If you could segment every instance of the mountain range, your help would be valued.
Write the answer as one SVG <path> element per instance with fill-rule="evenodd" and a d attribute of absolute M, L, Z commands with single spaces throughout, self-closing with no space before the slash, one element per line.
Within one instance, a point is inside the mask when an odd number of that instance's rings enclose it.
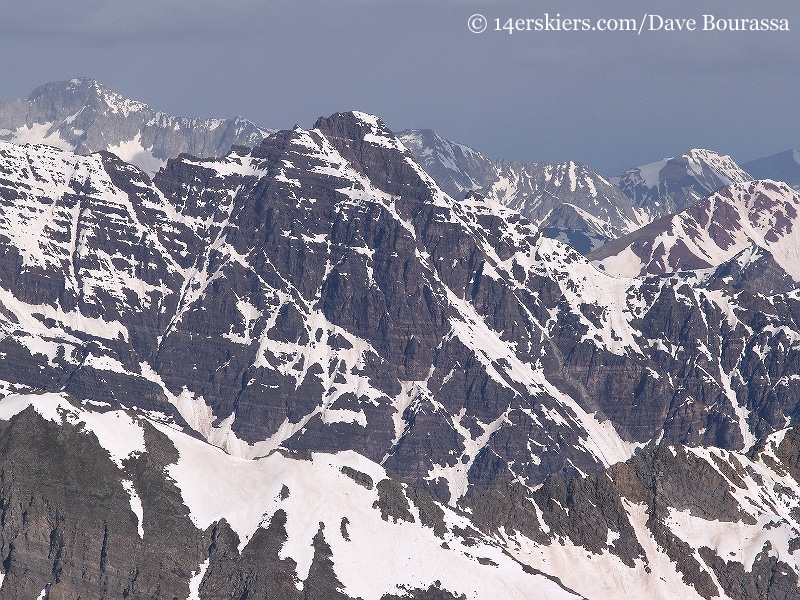
<path fill-rule="evenodd" d="M 580 251 L 586 253 L 606 242 L 636 230 L 647 222 L 645 212 L 636 208 L 618 188 L 583 164 L 570 161 L 563 163 L 525 163 L 492 160 L 472 149 L 445 139 L 428 130 L 406 130 L 397 136 L 405 146 L 410 149 L 415 158 L 445 192 L 457 199 L 463 198 L 467 192 L 475 192 L 488 200 L 517 210 L 550 237 L 567 242 Z"/>
<path fill-rule="evenodd" d="M 650 221 L 675 213 L 688 207 L 712 193 L 728 185 L 750 181 L 753 178 L 728 157 L 707 150 L 693 149 L 689 153 L 631 169 L 620 176 L 612 180 L 633 202 L 647 213 Z"/>
<path fill-rule="evenodd" d="M 491 159 L 468 147 L 443 138 L 429 130 L 407 130 L 397 134 L 399 138 L 443 190 L 457 199 L 471 192 L 519 211 L 548 236 L 566 242 L 585 255 L 611 241 L 636 232 L 645 225 L 689 207 L 710 194 L 730 185 L 751 182 L 754 177 L 730 158 L 708 150 L 694 149 L 685 154 L 634 168 L 615 178 L 605 179 L 582 164 L 570 161 L 563 163 L 522 163 Z M 746 164 L 759 179 L 775 179 L 796 187 L 800 174 L 796 152 L 791 151 Z"/>
<path fill-rule="evenodd" d="M 646 273 L 663 274 L 716 267 L 743 253 L 758 249 L 761 254 L 770 258 L 773 268 L 782 274 L 790 287 L 800 281 L 800 241 L 797 230 L 794 226 L 800 206 L 800 194 L 785 183 L 763 180 L 727 186 L 699 201 L 683 211 L 656 221 L 636 232 L 609 243 L 587 256 L 597 261 L 602 270 L 624 276 L 634 276 Z M 776 291 L 763 287 L 761 291 Z"/>
<path fill-rule="evenodd" d="M 471 148 L 446 139 L 429 130 L 405 130 L 397 136 L 444 191 L 458 200 L 471 191 L 520 211 L 550 237 L 567 242 L 585 255 L 610 241 L 634 232 L 651 221 L 677 212 L 726 185 L 757 179 L 773 179 L 800 186 L 800 168 L 795 150 L 747 163 L 744 170 L 727 157 L 708 150 L 692 150 L 688 153 L 631 169 L 617 178 L 607 179 L 580 163 L 524 163 L 491 159 Z M 174 117 L 123 96 L 94 80 L 84 78 L 46 84 L 33 91 L 28 98 L 0 104 L 0 139 L 17 143 L 44 143 L 81 154 L 107 150 L 153 175 L 172 157 L 184 152 L 195 156 L 222 157 L 232 145 L 253 146 L 274 130 L 266 129 L 238 116 L 229 120 Z"/>
<path fill-rule="evenodd" d="M 81 154 L 103 151 L 108 151 L 152 174 L 165 165 L 167 159 L 185 153 L 206 157 L 223 155 L 235 144 L 256 145 L 270 132 L 241 117 L 230 119 L 177 118 L 152 109 L 143 103 L 125 98 L 116 92 L 94 80 L 80 78 L 67 81 L 50 83 L 37 88 L 25 99 L 19 99 L 0 104 L 0 139 L 17 143 L 43 143 Z"/>
<path fill-rule="evenodd" d="M 587 223 L 650 215 L 629 199 L 624 213 L 614 186 L 577 163 L 498 166 L 471 150 L 424 132 L 393 133 L 377 116 L 348 111 L 321 118 L 311 127 L 268 133 L 260 144 L 237 144 L 220 157 L 176 154 L 152 175 L 104 148 L 84 156 L 66 148 L 0 142 L 0 598 L 332 598 L 453 600 L 459 598 L 792 598 L 798 595 L 800 532 L 800 430 L 796 426 L 800 388 L 800 294 L 793 260 L 797 194 L 789 185 L 743 178 L 675 214 L 615 239 L 619 252 L 585 257 L 545 228 L 567 228 L 569 205 Z M 576 198 L 607 193 L 606 212 L 588 213 Z M 637 272 L 610 272 L 633 256 Z M 447 160 L 476 169 L 437 171 Z M 564 199 L 546 206 L 544 189 Z"/>

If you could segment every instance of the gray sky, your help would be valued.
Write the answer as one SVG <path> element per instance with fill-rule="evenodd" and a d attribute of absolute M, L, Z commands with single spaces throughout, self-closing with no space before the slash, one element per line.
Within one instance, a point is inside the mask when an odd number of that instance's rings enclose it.
<path fill-rule="evenodd" d="M 580 160 L 604 175 L 615 175 L 628 168 L 701 146 L 725 153 L 742 162 L 800 146 L 800 6 L 797 0 L 736 1 L 570 0 L 484 1 L 462 0 L 304 0 L 267 2 L 252 0 L 0 0 L 0 101 L 26 96 L 42 83 L 82 76 L 95 78 L 126 96 L 177 116 L 229 117 L 239 114 L 267 127 L 311 126 L 318 116 L 353 109 L 376 113 L 394 129 L 427 128 L 493 156 L 517 160 Z M 494 31 L 495 19 L 544 18 L 545 13 L 573 19 L 643 18 L 645 13 L 676 19 L 697 19 L 697 32 L 646 31 L 637 32 L 527 31 L 512 33 Z M 701 31 L 704 16 L 789 19 L 790 32 Z M 489 28 L 474 34 L 466 27 L 470 15 L 485 14 Z"/>

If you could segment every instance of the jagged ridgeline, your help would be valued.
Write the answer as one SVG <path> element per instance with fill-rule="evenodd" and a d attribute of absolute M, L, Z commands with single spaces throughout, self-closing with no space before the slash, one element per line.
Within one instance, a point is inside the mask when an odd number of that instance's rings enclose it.
<path fill-rule="evenodd" d="M 585 255 L 607 243 L 627 235 L 633 235 L 648 223 L 687 208 L 712 193 L 729 185 L 745 183 L 754 179 L 729 157 L 708 150 L 694 149 L 685 154 L 630 169 L 618 177 L 606 179 L 579 162 L 571 161 L 557 163 L 535 162 L 525 163 L 492 159 L 471 148 L 444 138 L 429 130 L 405 130 L 397 136 L 443 190 L 454 198 L 461 199 L 468 193 L 477 193 L 487 200 L 518 210 L 547 236 L 566 242 Z M 800 153 L 790 151 L 749 164 L 757 174 L 769 173 L 762 177 L 791 182 L 797 182 L 799 166 L 795 159 Z"/>
<path fill-rule="evenodd" d="M 537 227 L 514 210 L 474 195 L 458 201 L 443 192 L 381 120 L 355 111 L 319 119 L 313 128 L 275 132 L 254 148 L 238 146 L 219 160 L 179 155 L 153 177 L 107 152 L 83 156 L 45 146 L 0 145 L 0 304 L 3 441 L 0 597 L 20 597 L 255 598 L 615 598 L 728 597 L 792 597 L 796 592 L 796 434 L 786 428 L 795 417 L 800 370 L 797 290 L 770 293 L 737 284 L 735 269 L 632 278 L 603 274 L 569 246 L 541 236 Z"/>
<path fill-rule="evenodd" d="M 152 109 L 144 103 L 128 99 L 93 79 L 78 78 L 67 81 L 54 82 L 38 87 L 26 98 L 0 104 L 0 140 L 31 144 L 43 143 L 82 154 L 107 150 L 152 174 L 166 164 L 167 159 L 184 152 L 199 156 L 221 156 L 228 152 L 232 144 L 256 145 L 270 132 L 241 117 L 226 119 L 181 118 Z"/>

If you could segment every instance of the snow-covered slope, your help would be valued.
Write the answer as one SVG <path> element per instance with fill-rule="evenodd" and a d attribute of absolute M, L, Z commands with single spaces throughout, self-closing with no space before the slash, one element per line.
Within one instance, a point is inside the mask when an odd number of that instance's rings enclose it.
<path fill-rule="evenodd" d="M 0 466 L 15 473 L 0 491 L 5 510 L 0 545 L 6 554 L 0 596 L 31 597 L 39 591 L 93 595 L 102 592 L 138 598 L 166 592 L 180 598 L 259 597 L 383 600 L 413 598 L 430 600 L 531 598 L 608 600 L 632 599 L 792 597 L 797 592 L 800 561 L 794 556 L 800 535 L 795 499 L 800 491 L 797 457 L 800 435 L 796 427 L 768 436 L 746 455 L 711 448 L 659 447 L 593 476 L 565 482 L 554 478 L 534 491 L 514 481 L 470 497 L 463 510 L 454 510 L 399 480 L 381 466 L 353 452 L 311 453 L 275 452 L 257 459 L 238 459 L 178 430 L 166 415 L 141 413 L 73 400 L 61 394 L 11 395 L 0 401 Z M 74 476 L 77 468 L 91 485 L 65 490 L 62 479 Z M 49 533 L 44 544 L 30 543 L 41 526 Z M 99 569 L 83 559 L 83 554 L 102 556 Z M 14 501 L 15 496 L 32 497 L 23 508 Z M 35 458 L 29 453 L 47 447 L 52 452 Z"/>
<path fill-rule="evenodd" d="M 692 149 L 688 153 L 634 168 L 611 180 L 630 198 L 634 204 L 645 212 L 648 222 L 685 209 L 699 200 L 725 186 L 749 181 L 753 178 L 727 156 L 711 151 L 700 149 Z"/>
<path fill-rule="evenodd" d="M 612 242 L 589 255 L 606 272 L 624 276 L 634 276 L 646 273 L 659 274 L 720 266 L 745 250 L 755 247 L 768 251 L 777 265 L 797 282 L 800 282 L 800 236 L 797 225 L 800 208 L 800 194 L 784 183 L 768 181 L 750 182 L 727 186 L 676 215 L 659 220 L 631 235 Z"/>
<path fill-rule="evenodd" d="M 223 520 L 239 540 L 235 554 L 264 551 L 258 547 L 259 537 L 280 520 L 286 536 L 277 549 L 280 559 L 294 564 L 294 586 L 308 593 L 314 578 L 314 569 L 321 545 L 325 544 L 333 562 L 331 574 L 347 597 L 378 600 L 388 594 L 439 588 L 467 598 L 529 598 L 531 594 L 550 600 L 579 598 L 545 576 L 524 571 L 522 564 L 507 555 L 497 541 L 473 531 L 468 517 L 429 499 L 415 497 L 407 487 L 391 478 L 384 468 L 350 451 L 301 457 L 278 453 L 254 460 L 239 459 L 175 429 L 164 415 L 145 416 L 126 410 L 99 411 L 90 404 L 78 405 L 61 395 L 50 394 L 35 396 L 8 396 L 0 402 L 0 420 L 8 421 L 29 407 L 44 419 L 61 427 L 78 428 L 83 436 L 94 437 L 117 468 L 116 477 L 129 495 L 130 519 L 143 544 L 152 538 L 152 528 L 158 526 L 158 516 L 152 513 L 162 491 L 133 472 L 131 459 L 142 460 L 151 449 L 168 444 L 174 446 L 175 456 L 160 475 L 174 484 L 198 534 L 213 531 Z M 207 597 L 219 562 L 224 559 L 211 551 L 195 568 L 193 581 L 176 582 L 199 590 L 199 597 Z M 14 570 L 7 572 L 1 591 L 6 594 L 28 583 Z M 114 561 L 136 562 L 136 557 L 116 556 L 117 539 L 108 544 Z M 38 585 L 50 584 L 51 595 L 60 587 L 52 576 Z M 89 463 L 86 468 L 98 471 L 99 465 Z M 179 537 L 189 532 L 177 530 L 171 533 Z M 48 575 L 34 572 L 34 578 Z"/>
<path fill-rule="evenodd" d="M 27 99 L 17 99 L 0 105 L 0 140 L 10 141 L 18 144 L 41 143 L 83 154 L 106 150 L 152 174 L 164 165 L 167 159 L 184 152 L 199 156 L 217 156 L 227 153 L 232 145 L 240 144 L 252 146 L 260 142 L 269 132 L 240 117 L 229 119 L 178 118 L 153 110 L 145 104 L 124 97 L 94 80 L 88 79 L 74 79 L 69 81 L 49 83 L 34 90 Z"/>

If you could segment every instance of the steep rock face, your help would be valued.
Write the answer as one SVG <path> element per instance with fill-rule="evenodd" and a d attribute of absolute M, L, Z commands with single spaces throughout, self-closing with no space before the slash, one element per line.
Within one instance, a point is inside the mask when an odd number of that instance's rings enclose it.
<path fill-rule="evenodd" d="M 533 492 L 514 484 L 494 487 L 485 493 L 468 496 L 463 502 L 473 510 L 473 520 L 485 532 L 496 532 L 508 541 L 512 554 L 532 567 L 550 573 L 589 598 L 676 598 L 790 598 L 798 595 L 797 523 L 797 428 L 766 437 L 746 455 L 710 448 L 657 447 L 609 469 L 606 473 L 569 481 L 555 477 Z"/>
<path fill-rule="evenodd" d="M 145 428 L 142 434 L 147 441 L 148 455 L 111 458 L 96 438 L 70 423 L 79 412 L 65 403 L 61 415 L 67 425 L 43 417 L 30 407 L 10 418 L 0 434 L 0 505 L 3 509 L 0 542 L 4 573 L 0 598 L 35 598 L 44 590 L 50 598 L 82 597 L 127 597 L 138 598 L 187 597 L 189 576 L 204 553 L 203 534 L 192 526 L 178 490 L 163 478 L 163 467 L 175 458 L 152 428 Z M 116 418 L 133 423 L 128 414 Z M 117 432 L 127 444 L 124 429 Z M 110 422 L 100 414 L 96 419 Z"/>
<path fill-rule="evenodd" d="M 713 277 L 719 287 L 737 291 L 744 290 L 757 293 L 774 293 L 781 294 L 789 292 L 796 288 L 797 284 L 775 260 L 771 252 L 755 245 L 745 249 L 728 261 L 718 266 L 714 273 Z"/>
<path fill-rule="evenodd" d="M 712 193 L 728 185 L 744 183 L 753 179 L 747 172 L 733 162 L 730 157 L 707 150 L 693 149 L 689 153 L 631 169 L 612 180 L 633 203 L 647 214 L 647 220 L 652 221 L 683 210 Z"/>
<path fill-rule="evenodd" d="M 261 597 L 382 600 L 453 600 L 462 598 L 567 600 L 709 598 L 733 599 L 792 598 L 798 595 L 800 527 L 797 499 L 800 492 L 800 433 L 795 426 L 763 438 L 746 454 L 715 449 L 665 446 L 649 449 L 598 474 L 575 478 L 552 477 L 534 490 L 517 481 L 496 482 L 484 491 L 473 488 L 454 510 L 354 452 L 325 453 L 280 451 L 258 459 L 240 460 L 177 430 L 166 415 L 111 409 L 53 394 L 6 397 L 0 401 L 0 598 L 38 597 L 215 598 Z"/>
<path fill-rule="evenodd" d="M 296 451 L 356 451 L 454 505 L 470 490 L 516 480 L 537 486 L 556 472 L 566 476 L 598 471 L 659 440 L 740 449 L 796 418 L 795 394 L 800 366 L 795 348 L 797 293 L 768 297 L 742 288 L 728 273 L 621 279 L 597 272 L 584 257 L 559 242 L 541 237 L 532 223 L 512 210 L 474 195 L 458 203 L 442 192 L 380 120 L 364 113 L 342 113 L 318 121 L 314 129 L 278 132 L 253 149 L 237 147 L 223 159 L 176 158 L 151 182 L 145 174 L 107 154 L 80 157 L 51 148 L 4 146 L 5 157 L 2 294 L 3 390 L 64 390 L 79 398 L 167 413 L 215 444 L 240 457 L 263 456 L 279 446 Z M 51 173 L 43 184 L 34 173 Z"/>
<path fill-rule="evenodd" d="M 109 151 L 152 174 L 165 164 L 166 160 L 183 152 L 201 156 L 219 156 L 228 152 L 231 146 L 236 144 L 255 145 L 270 132 L 242 118 L 226 119 L 178 118 L 153 110 L 145 104 L 125 98 L 94 80 L 88 79 L 74 79 L 69 81 L 49 83 L 34 90 L 27 99 L 19 99 L 0 105 L 0 139 L 17 143 L 44 143 L 81 154 L 102 151 Z"/>
<path fill-rule="evenodd" d="M 258 149 L 218 162 L 175 161 L 155 181 L 168 196 L 179 168 L 193 170 L 179 178 L 204 181 L 202 202 L 190 193 L 183 204 L 183 214 L 205 209 L 212 188 L 239 189 L 233 205 L 215 204 L 230 213 L 212 220 L 224 223 L 213 255 L 201 262 L 212 265 L 216 290 L 234 289 L 238 298 L 223 303 L 218 293 L 204 295 L 201 310 L 192 305 L 163 339 L 159 361 L 154 366 L 175 395 L 184 387 L 210 401 L 219 420 L 229 418 L 231 433 L 252 444 L 269 438 L 293 448 L 338 449 L 349 446 L 415 480 L 443 481 L 448 494 L 462 493 L 472 461 L 513 404 L 530 402 L 531 391 L 544 391 L 529 368 L 506 361 L 487 368 L 497 351 L 482 347 L 477 357 L 467 343 L 493 334 L 471 314 L 475 309 L 461 299 L 474 293 L 483 307 L 495 304 L 490 295 L 509 293 L 487 276 L 483 287 L 474 279 L 497 242 L 507 255 L 518 242 L 529 246 L 534 234 L 527 225 L 510 237 L 502 233 L 503 220 L 488 213 L 479 217 L 444 196 L 379 121 L 365 114 L 343 114 L 320 120 L 312 131 L 295 130 L 271 137 Z M 229 346 L 222 358 L 205 354 L 206 366 L 185 346 L 189 330 L 215 332 L 219 344 Z M 243 317 L 221 312 L 246 303 L 254 326 L 249 332 L 228 329 Z M 198 390 L 193 367 L 208 372 L 223 360 L 231 365 Z M 533 435 L 550 435 L 523 412 L 515 418 Z M 564 439 L 586 434 L 568 411 Z M 579 448 L 573 462 L 596 464 L 597 458 Z M 514 377 L 496 372 L 522 368 L 527 383 L 513 383 Z M 519 459 L 520 467 L 536 477 L 537 464 Z M 526 319 L 513 304 L 506 319 Z M 175 357 L 192 356 L 191 368 Z M 259 172 L 236 181 L 236 171 L 248 173 Z M 253 289 L 251 273 L 257 273 L 259 286 Z M 527 339 L 529 333 L 519 325 L 517 334 Z M 212 274 L 199 273 L 198 281 L 209 280 Z M 242 169 L 228 165 L 241 159 Z M 259 323 L 258 314 L 271 315 Z"/>
<path fill-rule="evenodd" d="M 550 600 L 571 600 L 579 597 L 545 576 L 526 571 L 521 564 L 506 556 L 493 540 L 470 529 L 468 519 L 394 479 L 378 465 L 352 453 L 289 457 L 279 453 L 257 460 L 240 460 L 174 429 L 164 415 L 143 416 L 132 411 L 104 410 L 52 394 L 35 396 L 10 396 L 0 401 L 0 512 L 1 598 L 69 597 L 180 598 L 198 599 L 260 597 L 381 600 L 399 598 L 446 600 L 468 597 L 525 599 L 531 594 Z M 468 529 L 478 536 L 468 546 L 460 543 Z M 377 486 L 362 484 L 366 478 L 378 481 Z"/>
<path fill-rule="evenodd" d="M 0 151 L 2 178 L 0 182 L 0 244 L 3 249 L 0 271 L 5 336 L 2 341 L 5 357 L 2 379 L 12 388 L 66 389 L 79 397 L 105 401 L 113 399 L 151 409 L 164 404 L 163 392 L 140 377 L 140 360 L 156 350 L 158 333 L 167 326 L 166 316 L 174 312 L 182 274 L 167 249 L 161 246 L 149 223 L 143 221 L 126 193 L 117 187 L 109 173 L 116 173 L 142 185 L 150 185 L 143 173 L 109 154 L 81 157 L 44 146 L 25 148 L 4 142 Z"/>
<path fill-rule="evenodd" d="M 757 181 L 725 187 L 683 211 L 655 222 L 635 233 L 609 243 L 588 256 L 607 272 L 624 276 L 633 276 L 646 273 L 660 274 L 720 266 L 746 250 L 762 249 L 769 252 L 772 261 L 794 281 L 800 281 L 798 250 L 800 246 L 796 225 L 800 208 L 800 194 L 783 182 Z"/>

